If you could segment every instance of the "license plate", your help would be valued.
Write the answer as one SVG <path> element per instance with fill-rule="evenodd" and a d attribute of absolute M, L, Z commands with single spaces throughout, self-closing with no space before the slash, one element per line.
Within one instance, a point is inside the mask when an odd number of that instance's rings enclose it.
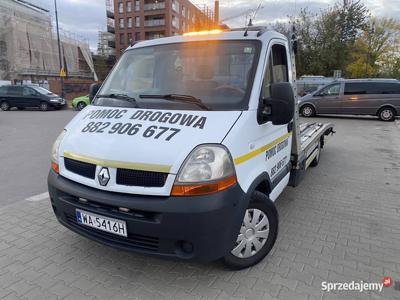
<path fill-rule="evenodd" d="M 76 210 L 76 216 L 77 222 L 83 225 L 100 230 L 121 236 L 127 237 L 127 231 L 126 222 L 122 220 L 115 219 L 103 216 L 77 209 Z"/>

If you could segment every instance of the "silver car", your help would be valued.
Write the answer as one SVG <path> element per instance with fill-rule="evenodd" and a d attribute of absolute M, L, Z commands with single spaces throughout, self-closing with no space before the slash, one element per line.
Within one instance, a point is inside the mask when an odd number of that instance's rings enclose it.
<path fill-rule="evenodd" d="M 393 79 L 348 79 L 335 81 L 325 86 L 310 94 L 303 97 L 299 100 L 300 113 L 305 117 L 311 117 L 320 114 L 340 114 L 363 115 L 375 115 L 384 121 L 393 121 L 397 115 L 400 115 L 400 81 Z"/>

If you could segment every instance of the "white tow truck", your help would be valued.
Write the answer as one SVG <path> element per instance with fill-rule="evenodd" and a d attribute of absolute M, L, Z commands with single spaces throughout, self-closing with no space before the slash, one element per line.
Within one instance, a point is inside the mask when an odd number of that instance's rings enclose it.
<path fill-rule="evenodd" d="M 333 133 L 333 125 L 316 123 L 299 124 L 295 78 L 294 43 L 279 33 L 254 27 L 227 31 L 212 30 L 141 42 L 127 49 L 96 95 L 92 104 L 80 112 L 65 128 L 54 144 L 52 152 L 52 165 L 48 178 L 49 191 L 54 213 L 63 225 L 84 236 L 99 242 L 122 249 L 173 258 L 207 261 L 222 259 L 229 267 L 237 269 L 248 267 L 262 260 L 272 249 L 278 233 L 278 214 L 274 203 L 286 186 L 298 186 L 308 166 L 317 166 L 326 136 Z"/>

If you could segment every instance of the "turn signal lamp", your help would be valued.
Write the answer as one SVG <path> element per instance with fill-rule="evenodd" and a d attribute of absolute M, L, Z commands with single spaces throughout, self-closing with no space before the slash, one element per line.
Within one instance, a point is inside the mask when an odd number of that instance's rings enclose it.
<path fill-rule="evenodd" d="M 215 29 L 211 30 L 207 30 L 194 32 L 188 32 L 183 34 L 183 36 L 200 36 L 205 35 L 218 34 L 223 32 L 223 30 L 219 29 Z"/>
<path fill-rule="evenodd" d="M 52 161 L 51 166 L 52 168 L 55 173 L 59 174 L 59 165 L 57 163 L 53 162 Z"/>
<path fill-rule="evenodd" d="M 228 188 L 237 184 L 237 180 L 236 176 L 232 176 L 213 183 L 196 184 L 188 185 L 174 185 L 171 194 L 173 196 L 194 196 L 207 195 L 219 192 L 228 189 Z"/>

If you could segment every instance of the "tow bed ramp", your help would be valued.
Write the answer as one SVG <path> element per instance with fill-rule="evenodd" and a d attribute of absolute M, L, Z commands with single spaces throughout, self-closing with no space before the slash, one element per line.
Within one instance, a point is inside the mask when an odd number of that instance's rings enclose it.
<path fill-rule="evenodd" d="M 329 135 L 334 133 L 334 125 L 331 123 L 320 123 L 314 122 L 312 123 L 304 123 L 299 125 L 300 132 L 299 139 L 301 151 L 298 155 L 292 155 L 292 164 L 293 168 L 291 172 L 290 183 L 288 183 L 292 186 L 297 186 L 300 182 L 304 176 L 305 170 L 309 167 L 311 163 L 319 154 L 320 150 L 324 147 L 325 137 Z"/>

